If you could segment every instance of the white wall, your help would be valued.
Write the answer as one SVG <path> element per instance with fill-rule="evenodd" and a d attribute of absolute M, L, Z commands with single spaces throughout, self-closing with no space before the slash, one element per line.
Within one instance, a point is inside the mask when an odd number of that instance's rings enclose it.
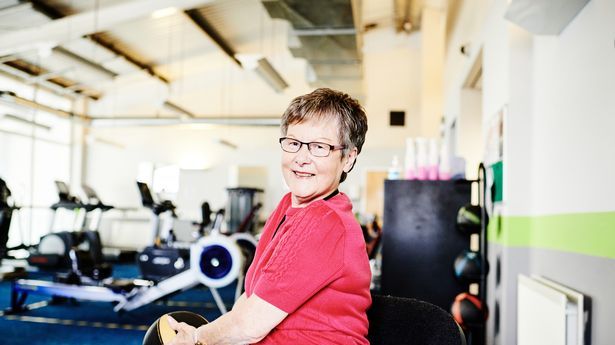
<path fill-rule="evenodd" d="M 455 118 L 459 115 L 460 97 L 460 91 L 476 58 L 483 46 L 484 26 L 484 22 L 491 6 L 489 0 L 482 0 L 480 1 L 462 1 L 454 26 L 447 40 L 448 40 L 444 65 L 444 113 L 447 119 L 447 123 L 450 123 L 450 118 Z M 469 49 L 469 56 L 460 54 L 460 47 L 465 44 Z"/>
<path fill-rule="evenodd" d="M 457 121 L 457 141 L 455 144 L 457 147 L 456 155 L 466 158 L 466 168 L 465 173 L 467 179 L 476 179 L 478 174 L 478 168 L 479 164 L 483 159 L 483 151 L 484 147 L 482 135 L 482 90 L 470 89 L 462 89 L 460 93 L 460 112 Z"/>
<path fill-rule="evenodd" d="M 615 211 L 614 191 L 615 161 L 613 156 L 615 121 L 615 57 L 613 42 L 615 2 L 607 0 L 591 0 L 558 36 L 536 36 L 506 21 L 503 17 L 508 1 L 491 1 L 478 30 L 460 29 L 451 35 L 456 42 L 472 42 L 472 46 L 481 48 L 483 52 L 483 131 L 501 108 L 507 109 L 504 121 L 504 202 L 499 207 L 504 216 L 518 216 L 530 220 L 535 216 Z M 520 257 L 511 255 L 518 249 L 514 244 L 505 243 L 499 251 L 502 259 L 502 287 L 491 291 L 491 297 L 500 300 L 500 334 L 494 344 L 516 343 L 516 277 L 518 273 L 556 275 L 571 287 L 588 290 L 587 286 L 600 286 L 603 290 L 591 295 L 595 303 L 592 317 L 599 319 L 608 317 L 608 310 L 603 308 L 610 298 L 600 278 L 590 284 L 585 280 L 578 280 L 576 273 L 569 270 L 570 265 L 580 261 L 578 255 L 536 247 L 530 238 Z M 447 108 L 452 117 L 456 116 L 463 83 L 471 65 L 472 56 L 464 63 L 451 49 L 447 64 Z M 467 0 L 463 6 L 461 22 L 473 22 L 482 9 Z M 592 338 L 600 343 L 613 338 L 611 329 L 593 327 Z M 612 267 L 612 259 L 583 255 L 584 260 L 592 259 L 607 267 Z M 582 240 L 590 247 L 597 240 L 587 237 Z M 531 228 L 532 234 L 543 230 L 536 226 Z M 595 270 L 594 266 L 583 266 L 580 270 Z M 525 229 L 514 228 L 506 231 L 529 231 Z M 490 328 L 489 339 L 493 340 Z M 474 5 L 476 12 L 470 10 Z"/>
<path fill-rule="evenodd" d="M 613 44 L 615 25 L 612 15 L 615 11 L 615 2 L 607 0 L 592 0 L 559 36 L 533 37 L 534 112 L 533 153 L 535 157 L 530 171 L 534 179 L 534 198 L 535 212 L 540 214 L 615 211 L 615 162 L 613 151 L 615 144 L 615 53 Z"/>
<path fill-rule="evenodd" d="M 421 59 L 420 52 L 421 36 L 417 34 L 395 34 L 392 28 L 371 30 L 364 35 L 364 86 L 366 93 L 366 100 L 364 106 L 367 112 L 369 128 L 366 141 L 366 147 L 380 147 L 399 148 L 404 147 L 406 136 L 417 136 L 420 132 L 420 87 Z M 389 112 L 392 110 L 406 111 L 406 127 L 389 127 Z"/>

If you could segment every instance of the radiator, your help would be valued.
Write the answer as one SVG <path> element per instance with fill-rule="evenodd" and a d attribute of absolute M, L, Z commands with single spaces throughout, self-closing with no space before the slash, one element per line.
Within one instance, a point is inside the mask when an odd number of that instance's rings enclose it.
<path fill-rule="evenodd" d="M 517 318 L 517 345 L 589 345 L 588 330 L 589 311 L 585 296 L 578 292 L 542 277 L 519 275 L 518 279 Z"/>

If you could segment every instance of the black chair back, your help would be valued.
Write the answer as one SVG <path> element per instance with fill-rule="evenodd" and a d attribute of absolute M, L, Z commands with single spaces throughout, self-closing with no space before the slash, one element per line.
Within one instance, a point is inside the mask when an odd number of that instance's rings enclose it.
<path fill-rule="evenodd" d="M 369 328 L 368 337 L 371 345 L 466 345 L 464 333 L 451 315 L 439 307 L 427 302 L 410 298 L 376 295 L 372 295 L 372 305 L 368 311 Z"/>

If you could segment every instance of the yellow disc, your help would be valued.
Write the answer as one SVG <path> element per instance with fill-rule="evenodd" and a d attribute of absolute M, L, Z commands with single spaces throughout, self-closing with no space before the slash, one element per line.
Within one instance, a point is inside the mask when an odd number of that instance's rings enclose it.
<path fill-rule="evenodd" d="M 164 314 L 159 320 L 158 323 L 158 327 L 159 337 L 161 340 L 163 344 L 167 344 L 171 342 L 174 337 L 175 337 L 176 333 L 171 327 L 168 321 L 168 314 Z"/>

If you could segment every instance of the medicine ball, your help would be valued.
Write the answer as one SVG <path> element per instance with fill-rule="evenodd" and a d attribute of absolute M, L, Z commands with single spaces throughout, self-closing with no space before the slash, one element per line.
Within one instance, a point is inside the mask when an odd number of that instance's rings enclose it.
<path fill-rule="evenodd" d="M 458 324 L 465 328 L 469 328 L 483 325 L 488 317 L 488 313 L 487 306 L 476 296 L 466 293 L 460 293 L 455 299 L 451 307 L 451 313 Z"/>
<path fill-rule="evenodd" d="M 457 215 L 457 219 L 456 223 L 458 230 L 465 234 L 475 234 L 481 232 L 481 206 L 468 204 L 459 209 Z"/>
<path fill-rule="evenodd" d="M 479 252 L 465 250 L 456 257 L 454 264 L 454 270 L 456 278 L 464 282 L 478 282 L 482 277 L 488 273 L 489 267 L 487 261 L 485 261 L 485 267 L 482 267 L 482 261 L 481 263 L 482 256 Z"/>
<path fill-rule="evenodd" d="M 176 333 L 170 326 L 167 320 L 167 315 L 169 315 L 179 322 L 183 322 L 197 328 L 202 325 L 209 323 L 205 318 L 198 314 L 186 311 L 177 311 L 165 314 L 158 319 L 150 326 L 143 339 L 143 345 L 159 345 L 168 344 L 175 337 Z"/>

